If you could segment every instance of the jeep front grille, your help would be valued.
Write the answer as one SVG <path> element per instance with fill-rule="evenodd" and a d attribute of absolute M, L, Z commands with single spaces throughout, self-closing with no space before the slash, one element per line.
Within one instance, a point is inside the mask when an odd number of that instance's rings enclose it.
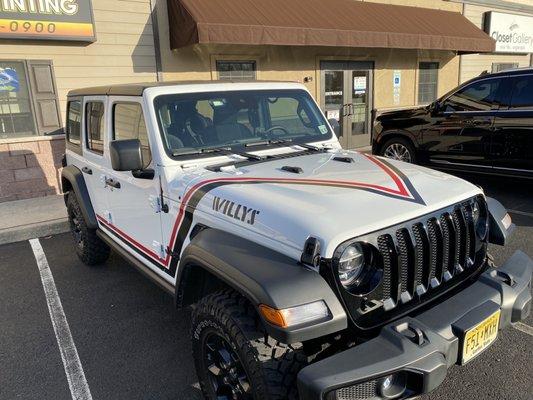
<path fill-rule="evenodd" d="M 486 221 L 486 204 L 482 195 L 403 223 L 356 238 L 350 241 L 365 243 L 374 249 L 373 264 L 382 272 L 378 282 L 370 292 L 350 291 L 339 285 L 339 291 L 356 325 L 365 329 L 376 327 L 383 323 L 407 312 L 440 295 L 477 272 L 485 265 L 486 253 L 486 239 L 481 240 L 477 237 L 473 216 L 473 205 L 476 200 L 482 209 L 483 217 Z"/>
<path fill-rule="evenodd" d="M 446 212 L 398 229 L 393 234 L 389 233 L 378 236 L 377 240 L 379 251 L 383 259 L 383 296 L 384 306 L 388 309 L 395 307 L 400 302 L 407 302 L 417 295 L 421 295 L 445 282 L 455 275 L 459 274 L 474 264 L 475 254 L 475 234 L 472 217 L 472 209 L 470 205 L 461 204 L 451 212 Z"/>

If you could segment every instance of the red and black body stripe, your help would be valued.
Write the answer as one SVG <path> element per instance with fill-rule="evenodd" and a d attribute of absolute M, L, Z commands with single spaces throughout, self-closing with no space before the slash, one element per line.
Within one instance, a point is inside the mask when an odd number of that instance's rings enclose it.
<path fill-rule="evenodd" d="M 407 177 L 387 161 L 364 155 L 371 161 L 384 171 L 395 183 L 398 188 L 392 189 L 384 186 L 372 184 L 350 181 L 297 178 L 265 178 L 243 177 L 224 177 L 205 180 L 194 185 L 186 192 L 182 199 L 176 220 L 174 223 L 168 247 L 171 251 L 165 258 L 161 258 L 151 250 L 144 247 L 115 227 L 106 222 L 102 217 L 98 217 L 99 221 L 135 251 L 170 275 L 175 276 L 179 260 L 178 256 L 170 256 L 181 254 L 185 240 L 192 226 L 195 209 L 206 194 L 218 187 L 234 184 L 261 184 L 268 183 L 335 187 L 362 190 L 380 195 L 425 205 L 423 200 Z"/>

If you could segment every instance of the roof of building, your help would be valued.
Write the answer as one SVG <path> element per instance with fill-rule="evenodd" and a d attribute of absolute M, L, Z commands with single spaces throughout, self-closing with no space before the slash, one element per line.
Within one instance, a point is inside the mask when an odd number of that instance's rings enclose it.
<path fill-rule="evenodd" d="M 266 83 L 296 83 L 294 82 L 283 81 L 241 80 L 236 81 L 230 80 L 190 80 L 188 81 L 176 81 L 154 82 L 145 82 L 99 86 L 76 89 L 69 91 L 68 96 L 95 96 L 100 95 L 123 96 L 141 96 L 146 89 L 156 87 L 180 86 L 191 85 L 203 85 L 226 84 L 230 83 L 240 84 L 242 83 L 263 85 Z"/>
<path fill-rule="evenodd" d="M 471 53 L 494 52 L 495 41 L 459 12 L 446 11 L 438 9 L 347 0 L 270 0 L 266 1 L 242 0 L 170 0 L 168 4 L 169 12 L 171 48 L 176 49 L 195 44 L 279 45 L 352 47 L 357 48 L 388 48 L 444 50 Z"/>

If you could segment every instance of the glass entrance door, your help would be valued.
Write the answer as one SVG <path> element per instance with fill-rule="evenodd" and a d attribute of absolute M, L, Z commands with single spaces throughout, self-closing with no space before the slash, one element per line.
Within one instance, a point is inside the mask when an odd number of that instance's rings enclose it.
<path fill-rule="evenodd" d="M 325 61 L 321 64 L 322 78 L 321 103 L 328 119 L 333 118 L 339 121 L 341 128 L 341 134 L 339 139 L 343 148 L 350 149 L 370 145 L 370 114 L 372 106 L 372 82 L 373 62 L 341 61 Z"/>

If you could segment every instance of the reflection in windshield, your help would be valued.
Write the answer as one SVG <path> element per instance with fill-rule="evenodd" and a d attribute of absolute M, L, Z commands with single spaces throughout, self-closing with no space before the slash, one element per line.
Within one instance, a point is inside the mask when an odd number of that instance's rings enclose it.
<path fill-rule="evenodd" d="M 191 150 L 198 150 L 216 147 L 237 147 L 256 142 L 283 140 L 289 140 L 295 144 L 330 139 L 332 133 L 322 115 L 308 93 L 302 90 L 249 90 L 211 93 L 162 95 L 156 98 L 154 103 L 164 141 L 171 155 L 191 154 Z"/>

